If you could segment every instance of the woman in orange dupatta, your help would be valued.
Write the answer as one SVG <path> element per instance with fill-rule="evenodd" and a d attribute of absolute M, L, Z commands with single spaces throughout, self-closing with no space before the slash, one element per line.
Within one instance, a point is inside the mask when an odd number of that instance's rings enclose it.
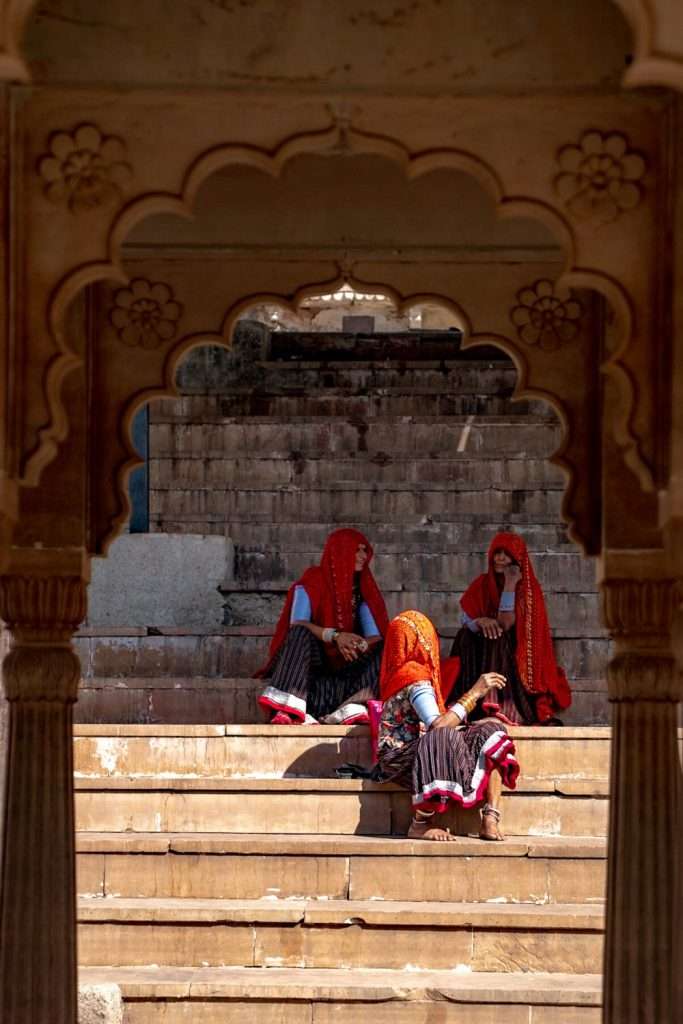
<path fill-rule="evenodd" d="M 542 588 L 537 579 L 524 540 L 517 533 L 499 532 L 489 546 L 487 571 L 472 582 L 461 599 L 463 625 L 455 639 L 450 658 L 444 667 L 445 687 L 451 700 L 457 700 L 482 673 L 493 671 L 506 677 L 506 687 L 486 696 L 477 713 L 478 717 L 495 716 L 509 724 L 562 725 L 556 715 L 571 705 L 571 694 L 565 673 L 556 663 Z"/>
<path fill-rule="evenodd" d="M 469 808 L 486 799 L 481 814 L 480 839 L 501 840 L 499 803 L 502 783 L 514 790 L 519 770 L 514 744 L 503 725 L 494 718 L 470 725 L 469 716 L 486 693 L 504 686 L 504 677 L 494 673 L 485 674 L 453 707 L 445 708 L 441 685 L 439 639 L 430 620 L 417 611 L 410 610 L 400 614 L 390 623 L 385 642 L 380 675 L 380 694 L 383 705 L 378 737 L 378 760 L 383 779 L 411 789 L 414 814 L 407 837 L 441 841 L 454 838 L 447 829 L 432 826 L 432 818 L 436 812 L 443 812 L 451 802 Z"/>

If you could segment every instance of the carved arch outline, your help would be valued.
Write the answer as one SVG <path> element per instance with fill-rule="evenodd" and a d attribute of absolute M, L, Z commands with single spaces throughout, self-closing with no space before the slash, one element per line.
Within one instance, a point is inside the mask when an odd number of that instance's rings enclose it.
<path fill-rule="evenodd" d="M 189 334 L 179 339 L 165 357 L 163 379 L 158 386 L 147 388 L 135 395 L 126 406 L 119 422 L 119 434 L 126 456 L 113 470 L 118 510 L 109 521 L 106 535 L 101 538 L 101 553 L 106 554 L 110 545 L 119 534 L 130 514 L 128 483 L 130 472 L 144 463 L 132 444 L 132 423 L 136 414 L 146 403 L 177 394 L 176 375 L 179 365 L 191 350 L 204 345 L 231 346 L 235 325 L 247 309 L 266 304 L 296 314 L 306 299 L 324 292 L 337 290 L 345 283 L 357 290 L 385 294 L 399 314 L 426 303 L 436 304 L 451 312 L 463 332 L 463 348 L 494 344 L 513 360 L 517 374 L 514 399 L 539 399 L 547 403 L 557 415 L 562 429 L 562 442 L 557 450 L 547 460 L 562 469 L 566 479 L 562 505 L 562 515 L 568 525 L 569 536 L 585 552 L 589 546 L 586 536 L 578 524 L 574 506 L 579 481 L 579 461 L 572 452 L 571 419 L 563 402 L 556 394 L 530 383 L 531 371 L 529 362 L 523 349 L 512 337 L 495 332 L 476 330 L 467 312 L 460 302 L 436 292 L 423 292 L 404 295 L 385 281 L 371 281 L 357 277 L 351 272 L 340 267 L 337 276 L 301 286 L 291 295 L 263 292 L 246 295 L 232 304 L 225 313 L 219 331 Z"/>
<path fill-rule="evenodd" d="M 190 219 L 198 190 L 213 173 L 226 166 L 247 166 L 277 178 L 288 161 L 304 153 L 325 156 L 376 155 L 398 164 L 410 180 L 440 169 L 461 171 L 476 179 L 493 198 L 498 217 L 526 217 L 543 222 L 565 249 L 565 265 L 557 283 L 569 287 L 585 287 L 599 292 L 609 302 L 617 319 L 619 346 L 602 368 L 614 381 L 618 390 L 620 414 L 615 425 L 615 435 L 627 462 L 645 490 L 653 487 L 651 470 L 642 455 L 632 424 L 636 391 L 633 380 L 622 360 L 632 334 L 632 313 L 630 301 L 619 282 L 596 270 L 575 265 L 576 244 L 572 227 L 564 215 L 545 199 L 507 194 L 499 173 L 477 155 L 457 148 L 442 148 L 412 154 L 398 139 L 358 131 L 339 118 L 329 128 L 288 137 L 272 150 L 244 144 L 223 144 L 204 151 L 189 164 L 179 192 L 145 193 L 126 203 L 114 218 L 108 233 L 106 259 L 85 264 L 68 273 L 57 286 L 51 298 L 48 314 L 49 329 L 58 351 L 47 370 L 44 388 L 50 416 L 48 425 L 40 431 L 38 446 L 27 461 L 24 483 L 35 486 L 45 465 L 51 460 L 68 430 L 68 417 L 61 398 L 61 386 L 67 372 L 80 361 L 70 348 L 64 327 L 67 306 L 83 288 L 104 279 L 128 282 L 120 254 L 126 237 L 142 219 L 165 212 Z M 510 338 L 503 338 L 501 347 L 517 361 L 521 373 L 525 360 Z M 561 410 L 562 397 L 536 393 Z"/>

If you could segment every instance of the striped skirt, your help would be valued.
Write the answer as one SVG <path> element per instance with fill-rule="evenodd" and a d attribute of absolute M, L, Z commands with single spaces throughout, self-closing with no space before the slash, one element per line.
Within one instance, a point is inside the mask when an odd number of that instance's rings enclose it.
<path fill-rule="evenodd" d="M 450 704 L 460 699 L 474 684 L 483 673 L 496 672 L 506 676 L 507 683 L 503 690 L 491 690 L 476 707 L 472 716 L 475 721 L 491 714 L 510 724 L 537 724 L 537 717 L 533 704 L 519 676 L 516 660 L 516 641 L 514 627 L 496 639 L 488 639 L 481 633 L 462 627 L 456 636 L 451 651 L 451 656 L 459 656 L 461 660 L 459 676 L 445 703 Z"/>
<path fill-rule="evenodd" d="M 391 781 L 412 791 L 414 809 L 445 811 L 451 800 L 468 809 L 483 800 L 492 771 L 497 770 L 507 788 L 514 790 L 519 772 L 514 743 L 501 723 L 493 718 L 462 727 L 431 730 L 398 748 L 382 747 L 377 754 L 384 781 Z"/>
<path fill-rule="evenodd" d="M 382 649 L 382 643 L 374 644 L 367 653 L 336 671 L 331 671 L 327 662 L 323 646 L 305 626 L 292 626 L 275 662 L 268 685 L 258 699 L 259 704 L 266 709 L 282 711 L 301 721 L 312 718 L 331 724 L 349 724 L 360 721 L 367 721 L 367 700 L 377 698 Z"/>

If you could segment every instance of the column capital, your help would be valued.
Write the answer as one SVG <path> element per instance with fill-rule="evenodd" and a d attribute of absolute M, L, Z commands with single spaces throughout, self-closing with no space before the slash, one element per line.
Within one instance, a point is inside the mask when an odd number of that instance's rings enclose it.
<path fill-rule="evenodd" d="M 80 670 L 79 661 L 71 646 L 72 635 L 84 619 L 86 611 L 88 561 L 80 550 L 40 549 L 12 549 L 8 570 L 0 579 L 0 617 L 12 632 L 12 644 L 3 664 L 3 676 L 6 696 L 9 701 L 54 701 L 71 703 L 76 699 Z"/>

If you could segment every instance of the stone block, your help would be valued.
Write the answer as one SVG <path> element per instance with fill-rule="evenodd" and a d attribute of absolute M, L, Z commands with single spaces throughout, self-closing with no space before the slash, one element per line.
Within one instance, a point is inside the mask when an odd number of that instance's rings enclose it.
<path fill-rule="evenodd" d="M 180 855 L 168 854 L 106 854 L 106 895 L 113 897 L 157 897 L 239 899 L 258 899 L 270 896 L 278 899 L 301 898 L 344 899 L 348 888 L 349 861 L 347 857 L 237 855 L 185 854 Z"/>
<path fill-rule="evenodd" d="M 548 882 L 551 901 L 558 903 L 596 904 L 604 902 L 606 895 L 606 861 L 602 859 L 583 859 L 579 861 L 568 859 L 548 861 Z"/>
<path fill-rule="evenodd" d="M 603 937 L 600 932 L 578 932 L 526 931 L 517 929 L 503 930 L 474 930 L 471 966 L 474 971 L 497 972 L 539 972 L 588 974 L 595 971 L 597 965 L 602 964 Z"/>
<path fill-rule="evenodd" d="M 78 994 L 78 1024 L 123 1024 L 124 1018 L 124 1006 L 119 985 L 106 983 L 97 985 L 83 984 L 79 985 Z"/>
<path fill-rule="evenodd" d="M 159 999 L 139 1001 L 132 1001 L 126 1005 L 126 1024 L 212 1024 L 248 1024 L 254 1017 L 254 1011 L 258 1013 L 258 1024 L 311 1024 L 311 1006 L 308 1002 L 276 1003 L 260 1001 L 256 1004 L 253 1000 L 205 1000 L 193 998 L 192 1001 L 168 1000 Z"/>
<path fill-rule="evenodd" d="M 89 624 L 101 626 L 185 626 L 200 625 L 205 628 L 222 623 L 222 605 L 217 585 L 232 574 L 233 560 L 233 545 L 226 537 L 159 534 L 128 534 L 120 537 L 113 543 L 106 560 L 94 559 L 89 594 Z"/>
<path fill-rule="evenodd" d="M 353 900 L 367 900 L 371 899 L 402 900 L 410 893 L 411 900 L 467 902 L 483 901 L 520 902 L 548 902 L 548 870 L 546 862 L 520 857 L 481 856 L 477 857 L 439 857 L 421 858 L 361 857 L 351 858 L 349 898 Z"/>
<path fill-rule="evenodd" d="M 108 921 L 98 922 L 80 921 L 78 928 L 79 963 L 85 966 L 141 966 L 153 964 L 182 967 L 193 966 L 252 966 L 254 961 L 254 939 L 252 926 L 248 923 L 165 923 L 158 924 L 152 919 L 147 922 Z"/>
<path fill-rule="evenodd" d="M 460 965 L 469 964 L 471 960 L 472 939 L 470 929 L 449 929 L 446 936 L 439 931 L 412 927 L 403 929 L 370 929 L 349 920 L 343 927 L 306 926 L 294 928 L 255 926 L 255 965 L 266 967 L 292 967 L 318 969 L 404 969 L 409 968 L 454 970 Z"/>
<path fill-rule="evenodd" d="M 430 999 L 362 1004 L 362 1010 L 358 1003 L 317 1003 L 313 1005 L 312 1024 L 358 1024 L 361 1014 L 371 1016 L 373 1024 L 437 1024 L 481 1024 L 529 1024 L 529 1007 L 516 1005 L 502 1005 L 498 1003 L 460 1003 L 434 998 Z M 599 1018 L 595 1018 L 595 1024 L 599 1024 Z"/>
<path fill-rule="evenodd" d="M 76 859 L 76 890 L 79 896 L 93 896 L 100 897 L 105 895 L 104 879 L 105 875 L 105 859 L 102 853 L 78 853 Z"/>

